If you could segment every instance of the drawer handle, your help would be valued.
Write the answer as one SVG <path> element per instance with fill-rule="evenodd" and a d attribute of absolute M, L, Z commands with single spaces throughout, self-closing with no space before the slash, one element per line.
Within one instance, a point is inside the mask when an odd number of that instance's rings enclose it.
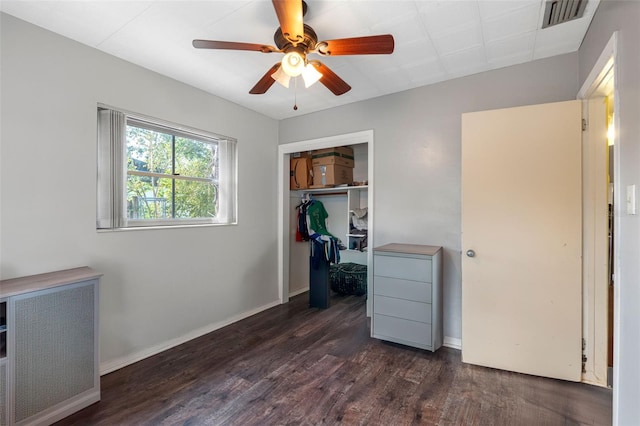
<path fill-rule="evenodd" d="M 476 254 L 474 250 L 470 249 L 466 251 L 466 255 L 471 258 L 475 257 Z"/>

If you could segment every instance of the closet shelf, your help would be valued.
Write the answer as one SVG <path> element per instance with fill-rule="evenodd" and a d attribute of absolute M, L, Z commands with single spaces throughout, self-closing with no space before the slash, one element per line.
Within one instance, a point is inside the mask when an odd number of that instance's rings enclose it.
<path fill-rule="evenodd" d="M 364 185 L 359 186 L 341 186 L 326 188 L 314 188 L 295 190 L 299 193 L 312 194 L 319 193 L 317 194 L 326 193 L 338 193 L 353 190 L 368 189 L 368 186 Z"/>

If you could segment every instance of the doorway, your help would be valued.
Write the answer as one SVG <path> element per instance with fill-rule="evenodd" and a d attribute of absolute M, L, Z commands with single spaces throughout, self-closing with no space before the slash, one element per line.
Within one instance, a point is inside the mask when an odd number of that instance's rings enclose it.
<path fill-rule="evenodd" d="M 614 386 L 616 370 L 615 354 L 617 329 L 615 314 L 619 305 L 614 279 L 617 266 L 615 233 L 617 219 L 613 213 L 619 199 L 618 152 L 616 148 L 617 120 L 619 110 L 616 93 L 616 71 L 617 33 L 614 33 L 576 97 L 583 102 L 584 117 L 583 148 L 583 194 L 584 198 L 583 215 L 584 226 L 583 273 L 583 382 L 601 386 Z M 614 406 L 617 395 L 614 388 Z"/>
<path fill-rule="evenodd" d="M 619 203 L 619 154 L 615 142 L 618 127 L 619 105 L 616 89 L 616 69 L 615 64 L 617 35 L 615 33 L 579 92 L 577 104 L 583 103 L 585 113 L 582 132 L 578 129 L 577 143 L 584 145 L 572 158 L 582 162 L 577 175 L 582 169 L 582 182 L 570 194 L 580 194 L 582 185 L 582 208 L 578 207 L 573 217 L 582 217 L 584 226 L 580 225 L 581 241 L 576 258 L 581 259 L 582 272 L 576 270 L 577 285 L 572 295 L 561 304 L 565 312 L 578 327 L 569 332 L 563 342 L 571 340 L 574 349 L 571 356 L 572 379 L 604 387 L 617 382 L 618 314 L 619 294 L 614 283 L 618 266 L 615 230 L 619 228 L 619 209 L 611 208 Z M 478 273 L 480 264 L 487 258 L 495 260 L 489 246 L 483 246 L 482 254 L 477 259 L 473 229 L 465 223 L 465 206 L 474 206 L 474 201 L 479 201 L 490 208 L 485 213 L 486 217 L 495 219 L 491 205 L 486 198 L 475 198 L 472 189 L 486 174 L 486 169 L 498 172 L 494 184 L 483 183 L 480 189 L 488 187 L 494 188 L 505 183 L 501 176 L 505 165 L 487 166 L 491 158 L 484 160 L 485 170 L 469 179 L 469 186 L 465 180 L 465 168 L 472 172 L 474 168 L 464 167 L 465 145 L 473 152 L 474 146 L 473 137 L 465 144 L 465 134 L 471 136 L 485 135 L 484 130 L 488 132 L 489 140 L 478 146 L 485 148 L 494 140 L 491 136 L 492 130 L 505 128 L 516 121 L 502 118 L 499 126 L 487 127 L 487 115 L 499 111 L 463 114 L 463 218 L 462 223 L 463 247 L 469 248 L 463 260 L 463 357 L 482 365 L 496 366 L 496 356 L 486 357 L 486 352 L 474 352 L 474 338 L 482 335 L 478 328 L 481 324 L 475 319 L 473 306 L 468 310 L 465 302 L 474 303 L 487 294 L 481 291 L 473 277 L 487 278 L 487 273 Z M 475 348 L 495 348 L 508 336 L 507 329 L 479 339 Z M 491 306 L 508 292 L 494 291 L 484 307 L 482 318 L 495 321 L 499 313 L 494 307 L 488 314 L 485 306 Z M 531 192 L 522 190 L 532 179 L 521 182 L 509 196 L 509 201 L 525 192 L 529 198 Z M 521 336 L 514 335 L 511 349 L 517 352 L 522 350 Z M 522 129 L 531 123 L 534 111 L 527 109 Z M 501 318 L 511 319 L 527 312 L 526 307 Z M 549 187 L 549 193 L 556 191 L 566 180 L 561 179 Z M 547 142 L 560 133 L 555 131 L 550 136 L 530 143 L 534 146 L 541 141 Z M 524 359 L 536 350 L 533 346 L 517 360 Z M 545 122 L 545 128 L 560 114 L 553 114 Z M 516 292 L 507 300 L 512 300 L 526 292 Z M 576 119 L 567 122 L 579 124 L 581 115 L 579 111 Z M 609 380 L 608 369 L 613 366 L 613 381 Z M 475 153 L 468 158 L 482 158 L 483 152 Z M 527 133 L 511 140 L 525 140 Z M 617 393 L 614 387 L 614 408 L 617 404 Z M 533 362 L 526 367 L 516 371 L 532 372 L 528 368 Z M 503 204 L 501 199 L 493 200 L 493 205 Z M 515 256 L 522 254 L 523 250 L 515 250 Z M 496 286 L 496 279 L 488 281 L 491 285 Z M 469 217 L 473 219 L 479 216 L 476 212 Z M 579 364 L 582 345 L 582 366 Z M 552 151 L 548 158 L 556 159 Z M 610 210 L 618 213 L 610 217 Z M 512 366 L 514 357 L 508 356 Z M 548 336 L 538 341 L 549 341 Z M 514 115 L 517 108 L 508 112 Z M 560 142 L 566 142 L 567 138 L 562 137 Z M 558 281 L 567 284 L 567 280 L 562 279 Z M 505 308 L 514 308 L 512 303 Z M 539 356 L 534 360 L 539 365 Z M 469 125 L 465 133 L 465 122 Z M 490 152 L 501 151 L 494 148 Z"/>
<path fill-rule="evenodd" d="M 374 177 L 373 173 L 374 155 L 374 139 L 373 130 L 359 132 L 302 141 L 279 145 L 278 150 L 278 169 L 279 173 L 278 192 L 278 278 L 280 303 L 288 303 L 290 294 L 290 258 L 291 252 L 290 243 L 292 230 L 290 225 L 291 221 L 289 180 L 289 158 L 292 153 L 333 147 L 366 144 L 367 160 L 368 192 L 367 204 L 369 229 L 368 240 L 369 247 L 373 247 L 373 234 L 375 213 L 373 209 L 374 197 Z M 367 314 L 369 317 L 371 310 L 371 296 L 367 294 Z M 367 250 L 367 265 L 372 265 L 372 250 Z M 371 279 L 372 274 L 368 274 L 367 292 L 371 291 Z"/>

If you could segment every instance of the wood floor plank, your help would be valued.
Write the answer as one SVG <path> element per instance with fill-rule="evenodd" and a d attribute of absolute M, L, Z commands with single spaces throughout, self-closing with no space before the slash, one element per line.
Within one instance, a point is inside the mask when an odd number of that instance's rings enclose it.
<path fill-rule="evenodd" d="M 528 425 L 611 425 L 611 390 L 586 385 L 530 376 L 464 364 L 458 350 L 442 348 L 435 353 L 372 339 L 366 314 L 364 297 L 333 297 L 331 307 L 324 310 L 308 307 L 308 295 L 303 294 L 286 303 L 104 376 L 101 385 L 102 401 L 60 421 L 58 425 L 329 425 Z"/>

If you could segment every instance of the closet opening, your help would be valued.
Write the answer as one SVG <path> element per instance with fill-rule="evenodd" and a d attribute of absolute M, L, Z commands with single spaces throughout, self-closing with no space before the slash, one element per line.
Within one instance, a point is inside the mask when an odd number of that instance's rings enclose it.
<path fill-rule="evenodd" d="M 311 247 L 309 242 L 301 239 L 299 215 L 309 203 L 319 203 L 326 212 L 326 231 L 340 240 L 339 263 L 330 265 L 333 277 L 350 274 L 360 280 L 363 276 L 363 270 L 367 270 L 364 286 L 350 284 L 348 288 L 334 280 L 332 286 L 332 294 L 336 289 L 340 295 L 355 290 L 354 294 L 364 292 L 367 298 L 367 316 L 370 310 L 371 273 L 372 256 L 374 215 L 373 208 L 373 131 L 365 131 L 356 133 L 293 143 L 279 146 L 279 168 L 282 178 L 279 183 L 279 286 L 281 303 L 285 303 L 292 297 L 309 291 L 310 283 L 314 276 L 310 264 Z M 347 147 L 353 149 L 353 176 L 347 177 L 348 183 L 336 179 L 335 187 L 332 179 L 310 183 L 303 188 L 293 184 L 290 169 L 290 160 L 307 154 L 311 151 L 336 147 Z"/>

